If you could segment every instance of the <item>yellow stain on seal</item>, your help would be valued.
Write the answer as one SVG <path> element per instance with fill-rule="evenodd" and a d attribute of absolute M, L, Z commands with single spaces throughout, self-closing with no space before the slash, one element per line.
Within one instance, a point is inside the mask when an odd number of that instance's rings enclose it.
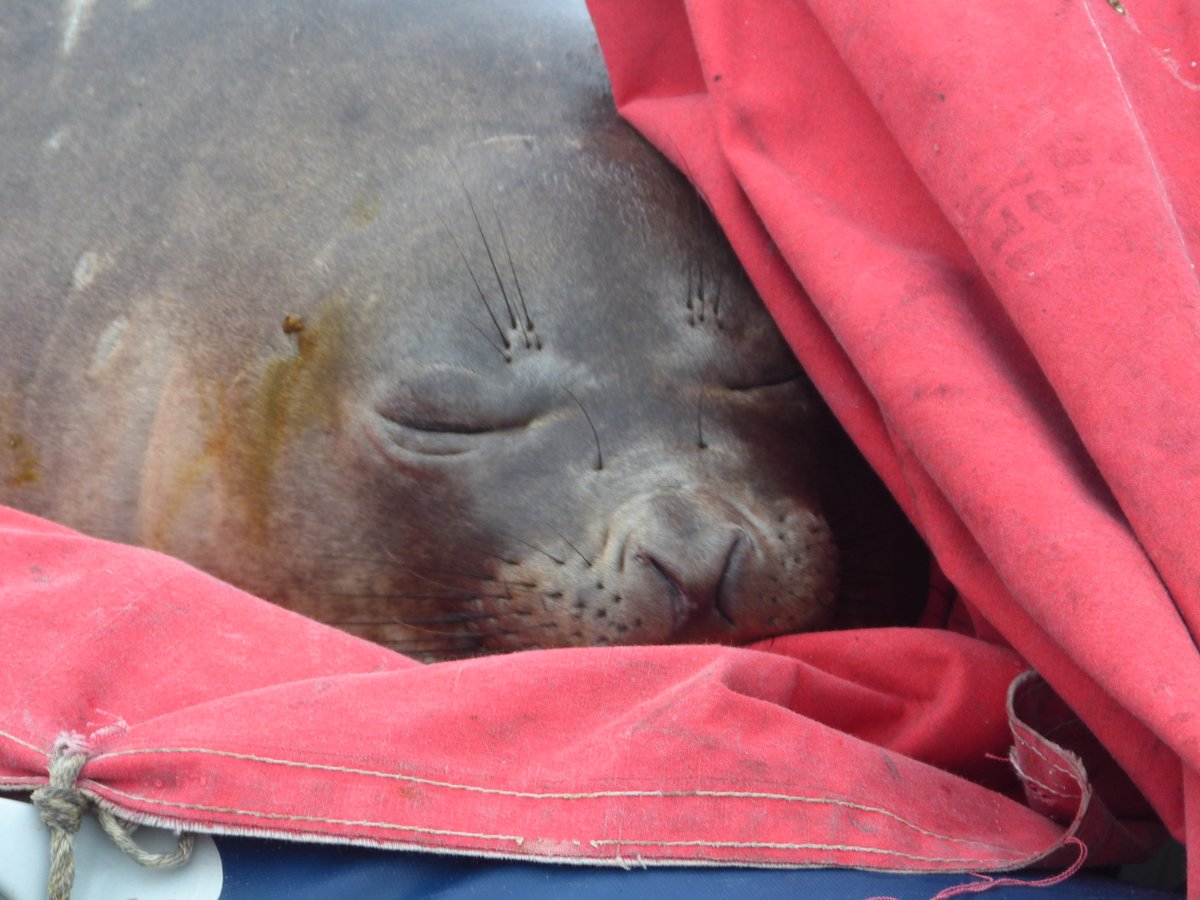
<path fill-rule="evenodd" d="M 33 484 L 39 480 L 39 472 L 37 458 L 27 438 L 20 433 L 10 432 L 0 438 L 0 457 L 5 458 L 7 473 L 4 477 L 4 483 L 11 487 L 19 487 Z"/>
<path fill-rule="evenodd" d="M 257 354 L 221 373 L 211 371 L 211 363 L 184 363 L 175 372 L 161 424 L 159 463 L 147 481 L 148 509 L 143 522 L 143 542 L 156 549 L 177 553 L 176 546 L 186 546 L 197 523 L 208 522 L 237 536 L 233 539 L 265 547 L 270 538 L 272 520 L 282 491 L 304 491 L 304 476 L 295 463 L 306 456 L 301 442 L 338 430 L 341 412 L 340 398 L 358 310 L 349 295 L 339 291 L 322 300 L 313 316 L 289 315 L 272 323 L 272 329 L 281 328 L 288 341 L 269 355 Z"/>
<path fill-rule="evenodd" d="M 313 430 L 336 431 L 340 415 L 340 397 L 352 303 L 344 294 L 329 296 L 311 324 L 298 316 L 288 315 L 282 321 L 282 331 L 291 339 L 293 353 L 273 357 L 216 394 L 216 420 L 205 446 L 205 455 L 216 460 L 223 489 L 239 507 L 251 538 L 263 542 L 268 537 L 274 493 L 282 485 L 279 469 L 288 447 Z"/>

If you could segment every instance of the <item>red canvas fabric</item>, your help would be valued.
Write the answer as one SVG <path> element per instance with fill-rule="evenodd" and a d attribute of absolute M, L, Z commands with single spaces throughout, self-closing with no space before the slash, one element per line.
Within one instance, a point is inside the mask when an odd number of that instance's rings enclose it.
<path fill-rule="evenodd" d="M 200 830 L 619 865 L 665 862 L 834 865 L 890 869 L 957 870 L 1007 869 L 1035 861 L 1069 864 L 1076 850 L 1057 853 L 1072 834 L 1087 842 L 1092 860 L 1123 859 L 1146 835 L 1121 826 L 1093 794 L 1085 763 L 1060 747 L 1072 726 L 1047 688 L 1012 650 L 929 628 L 796 635 L 752 649 L 683 646 L 535 652 L 426 666 L 266 604 L 162 555 L 93 539 L 0 506 L 0 698 L 0 787 L 13 790 L 44 786 L 51 756 L 63 742 L 88 754 L 77 784 L 89 797 L 131 819 Z"/>
<path fill-rule="evenodd" d="M 165 557 L 92 539 L 7 509 L 0 521 L 0 787 L 20 791 L 46 784 L 49 756 L 64 737 L 89 755 L 77 782 L 87 795 L 132 819 L 189 828 L 614 865 L 679 861 L 981 871 L 1073 862 L 1081 840 L 1092 863 L 1133 857 L 1155 836 L 1155 812 L 1181 839 L 1200 840 L 1200 671 L 1193 634 L 1200 616 L 1196 557 L 1200 379 L 1195 257 L 1198 186 L 1192 149 L 1200 105 L 1200 32 L 1187 4 L 1133 5 L 1125 17 L 1101 0 L 1032 5 L 851 2 L 592 2 L 619 109 L 699 184 L 806 368 L 926 537 L 967 611 L 963 626 L 796 635 L 750 648 L 674 647 L 550 651 L 423 666 L 260 602 Z"/>
<path fill-rule="evenodd" d="M 1179 838 L 1200 834 L 1200 669 L 1195 639 L 1200 622 L 1200 297 L 1196 268 L 1200 198 L 1200 12 L 1188 3 L 1111 4 L 1102 0 L 998 4 L 824 0 L 787 4 L 661 1 L 638 4 L 591 0 L 620 112 L 690 174 L 710 202 L 789 340 L 833 407 L 921 529 L 973 618 L 975 632 L 1007 643 L 1040 672 L 1119 762 Z"/>

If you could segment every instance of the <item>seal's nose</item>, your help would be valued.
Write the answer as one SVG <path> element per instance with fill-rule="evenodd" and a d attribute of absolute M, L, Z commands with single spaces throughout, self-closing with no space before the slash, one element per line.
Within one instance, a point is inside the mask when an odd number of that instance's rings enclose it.
<path fill-rule="evenodd" d="M 754 540 L 738 512 L 715 496 L 698 492 L 671 492 L 655 493 L 632 500 L 621 511 L 621 523 L 627 527 L 620 563 L 621 592 L 627 596 L 644 598 L 669 616 L 670 640 L 686 639 L 689 632 L 712 635 L 713 631 L 736 631 L 738 626 L 730 600 L 736 589 L 741 568 L 754 552 Z"/>

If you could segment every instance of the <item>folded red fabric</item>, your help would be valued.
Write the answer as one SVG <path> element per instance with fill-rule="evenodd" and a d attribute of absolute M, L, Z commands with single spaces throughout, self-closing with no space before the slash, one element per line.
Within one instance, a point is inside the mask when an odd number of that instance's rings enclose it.
<path fill-rule="evenodd" d="M 76 786 L 126 818 L 193 829 L 531 858 L 621 864 L 678 862 L 800 864 L 941 870 L 1012 868 L 1054 854 L 1069 834 L 1096 831 L 1089 784 L 1069 755 L 1037 734 L 1036 707 L 1005 715 L 1006 694 L 1024 664 L 1011 650 L 931 628 L 797 635 L 752 649 L 694 646 L 542 651 L 425 666 L 250 597 L 175 560 L 152 552 L 99 541 L 0 507 L 0 711 L 0 787 L 15 791 L 43 786 L 56 744 L 86 754 Z M 1017 724 L 1043 765 L 1020 763 L 1030 786 L 1057 770 L 1055 821 L 1024 802 L 1020 782 L 1005 759 Z M 1128 851 L 1129 834 L 1109 826 L 1111 859 Z M 1045 686 L 1022 689 L 1036 700 Z"/>

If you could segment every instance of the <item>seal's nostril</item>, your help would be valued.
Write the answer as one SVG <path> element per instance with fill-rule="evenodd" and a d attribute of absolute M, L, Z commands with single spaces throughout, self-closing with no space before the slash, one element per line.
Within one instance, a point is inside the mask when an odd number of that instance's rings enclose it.
<path fill-rule="evenodd" d="M 730 610 L 729 597 L 734 591 L 743 541 L 749 539 L 743 528 L 723 522 L 709 523 L 691 529 L 686 536 L 676 531 L 646 529 L 637 535 L 638 548 L 633 556 L 642 571 L 651 570 L 656 576 L 651 583 L 659 585 L 655 592 L 666 586 L 675 633 L 716 616 L 728 627 L 736 628 L 737 624 Z"/>
<path fill-rule="evenodd" d="M 668 588 L 676 631 L 696 617 L 697 605 L 693 602 L 676 577 L 671 574 L 660 562 L 651 555 L 646 553 L 639 553 L 637 558 L 650 566 L 666 584 Z"/>
<path fill-rule="evenodd" d="M 731 627 L 736 627 L 736 623 L 723 603 L 728 582 L 731 580 L 731 574 L 734 568 L 735 560 L 745 534 L 744 530 L 738 526 L 735 530 L 718 579 L 714 593 L 713 608 Z"/>

